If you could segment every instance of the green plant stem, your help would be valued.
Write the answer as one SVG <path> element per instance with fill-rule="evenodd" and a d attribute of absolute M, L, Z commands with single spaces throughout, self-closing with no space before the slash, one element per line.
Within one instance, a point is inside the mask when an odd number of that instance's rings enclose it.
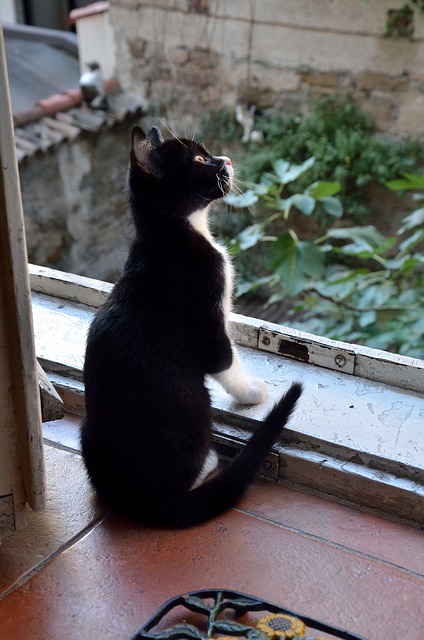
<path fill-rule="evenodd" d="M 270 224 L 274 221 L 281 217 L 281 212 L 277 212 L 275 213 L 266 219 L 262 225 L 263 230 L 264 229 Z"/>
<path fill-rule="evenodd" d="M 299 243 L 299 239 L 295 231 L 294 230 L 290 228 L 288 231 L 288 232 L 292 238 L 295 243 L 297 244 Z"/>
<path fill-rule="evenodd" d="M 331 296 L 324 294 L 315 288 L 311 287 L 310 291 L 312 291 L 322 299 L 326 300 L 338 306 L 357 313 L 363 313 L 373 311 L 377 312 L 382 311 L 404 311 L 407 309 L 404 307 L 397 306 L 369 307 L 363 307 L 359 308 L 337 299 Z M 409 309 L 415 308 L 419 305 L 413 305 L 407 308 Z"/>

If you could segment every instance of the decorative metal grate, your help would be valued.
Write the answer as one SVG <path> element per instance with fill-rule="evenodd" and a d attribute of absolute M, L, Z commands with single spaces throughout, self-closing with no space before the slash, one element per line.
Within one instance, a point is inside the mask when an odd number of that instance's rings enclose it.
<path fill-rule="evenodd" d="M 348 640 L 365 640 L 364 638 L 298 614 L 266 601 L 239 592 L 213 589 L 191 592 L 174 598 L 163 604 L 155 613 L 137 632 L 130 640 L 175 640 L 180 639 L 199 640 L 206 639 L 229 640 L 239 639 L 252 640 L 280 640 L 286 638 L 308 640 L 330 640 L 337 638 Z"/>

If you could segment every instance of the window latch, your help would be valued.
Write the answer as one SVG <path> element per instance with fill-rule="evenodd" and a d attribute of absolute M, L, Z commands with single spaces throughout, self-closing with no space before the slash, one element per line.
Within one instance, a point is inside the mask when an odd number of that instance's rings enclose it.
<path fill-rule="evenodd" d="M 323 342 L 319 342 L 310 338 L 300 334 L 295 336 L 264 329 L 259 329 L 258 348 L 270 352 L 299 361 L 334 370 L 349 374 L 354 374 L 355 366 L 355 352 L 345 348 L 341 349 L 339 344 L 334 343 L 330 340 Z"/>

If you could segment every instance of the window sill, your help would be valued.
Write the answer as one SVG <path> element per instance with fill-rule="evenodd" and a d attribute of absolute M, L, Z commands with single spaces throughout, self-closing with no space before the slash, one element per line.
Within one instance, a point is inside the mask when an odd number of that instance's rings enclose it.
<path fill-rule="evenodd" d="M 422 427 L 424 412 L 424 362 L 359 346 L 337 342 L 280 326 L 233 314 L 231 328 L 246 370 L 266 380 L 269 394 L 266 403 L 256 407 L 238 406 L 214 381 L 210 382 L 215 418 L 215 440 L 227 452 L 240 446 L 293 379 L 304 382 L 305 391 L 290 425 L 265 462 L 263 474 L 281 482 L 292 483 L 424 525 L 424 431 Z M 84 406 L 82 375 L 86 333 L 95 309 L 105 300 L 111 288 L 110 284 L 39 267 L 30 266 L 37 357 L 70 411 L 82 414 Z"/>

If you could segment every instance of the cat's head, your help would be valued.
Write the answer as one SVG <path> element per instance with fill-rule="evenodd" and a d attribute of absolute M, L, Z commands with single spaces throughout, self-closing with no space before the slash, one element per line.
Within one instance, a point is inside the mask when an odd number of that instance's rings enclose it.
<path fill-rule="evenodd" d="M 230 159 L 223 156 L 213 156 L 200 144 L 192 140 L 173 138 L 165 141 L 159 130 L 154 126 L 147 137 L 139 126 L 133 129 L 130 161 L 129 186 L 133 199 L 156 205 L 156 210 L 171 211 L 180 216 L 187 216 L 199 209 L 203 209 L 213 201 L 222 197 L 231 190 L 234 171 Z"/>

